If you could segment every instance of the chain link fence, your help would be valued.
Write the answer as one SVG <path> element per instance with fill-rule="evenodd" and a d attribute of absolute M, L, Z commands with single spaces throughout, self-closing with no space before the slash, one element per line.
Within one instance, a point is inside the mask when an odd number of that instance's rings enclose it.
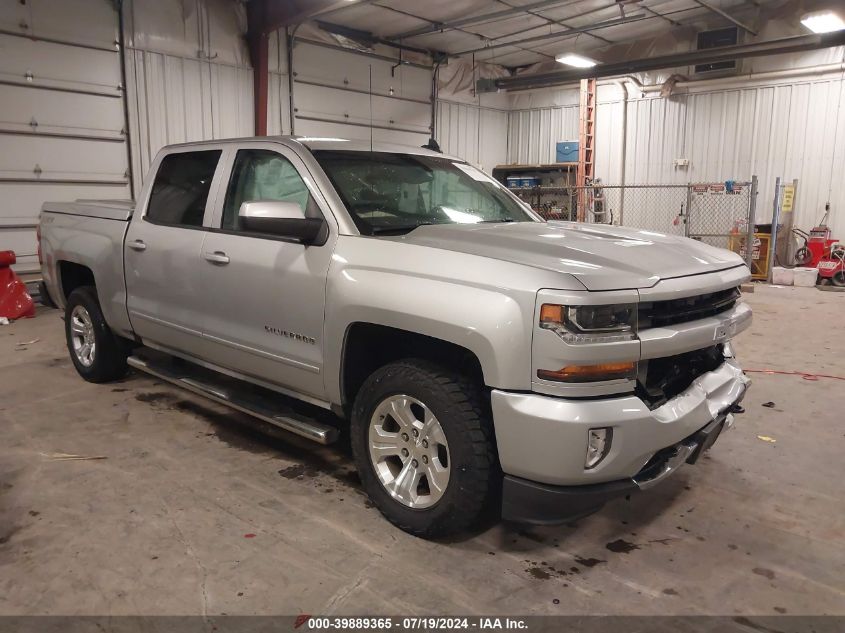
<path fill-rule="evenodd" d="M 733 250 L 745 256 L 744 242 L 753 226 L 756 178 L 749 182 L 693 183 L 687 184 L 623 185 L 596 184 L 588 187 L 537 187 L 523 190 L 520 196 L 546 219 L 577 221 L 579 208 L 583 209 L 583 221 L 630 227 L 668 234 L 686 236 L 714 246 Z"/>

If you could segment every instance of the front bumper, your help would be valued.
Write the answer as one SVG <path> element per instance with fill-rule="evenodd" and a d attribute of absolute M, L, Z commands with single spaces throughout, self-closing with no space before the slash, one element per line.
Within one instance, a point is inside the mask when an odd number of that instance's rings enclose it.
<path fill-rule="evenodd" d="M 640 472 L 631 478 L 609 482 L 576 486 L 554 486 L 506 475 L 503 483 L 502 518 L 509 521 L 534 524 L 556 524 L 574 520 L 598 511 L 607 501 L 652 487 L 673 473 L 685 463 L 695 463 L 701 454 L 713 445 L 721 432 L 733 427 L 733 415 L 728 413 L 720 416 L 695 434 L 673 446 L 659 451 Z"/>
<path fill-rule="evenodd" d="M 641 489 L 650 479 L 643 479 L 643 471 L 653 466 L 658 457 L 677 452 L 669 470 L 650 485 L 669 474 L 686 461 L 703 441 L 700 434 L 709 428 L 721 428 L 732 423 L 731 410 L 743 397 L 750 382 L 734 359 L 729 358 L 719 367 L 696 378 L 685 391 L 653 411 L 636 395 L 598 399 L 573 400 L 536 394 L 516 393 L 495 390 L 490 394 L 500 462 L 505 475 L 504 510 L 520 495 L 530 499 L 543 492 L 543 505 L 551 504 L 578 510 L 579 503 L 590 509 L 602 504 L 594 500 L 611 498 Z M 612 427 L 613 439 L 608 455 L 593 469 L 584 469 L 589 428 Z M 574 503 L 574 496 L 583 496 L 582 502 Z"/>

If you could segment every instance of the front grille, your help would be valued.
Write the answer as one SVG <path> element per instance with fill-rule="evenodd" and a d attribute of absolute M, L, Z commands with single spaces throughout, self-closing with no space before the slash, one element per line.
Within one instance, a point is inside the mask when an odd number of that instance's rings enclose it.
<path fill-rule="evenodd" d="M 730 288 L 725 290 L 690 297 L 654 302 L 644 302 L 639 305 L 638 318 L 638 329 L 664 326 L 692 321 L 725 312 L 733 307 L 740 296 L 739 288 Z"/>
<path fill-rule="evenodd" d="M 668 357 L 654 359 L 639 362 L 636 394 L 652 409 L 658 407 L 687 389 L 694 380 L 705 373 L 715 370 L 725 362 L 722 344 L 690 352 Z"/>

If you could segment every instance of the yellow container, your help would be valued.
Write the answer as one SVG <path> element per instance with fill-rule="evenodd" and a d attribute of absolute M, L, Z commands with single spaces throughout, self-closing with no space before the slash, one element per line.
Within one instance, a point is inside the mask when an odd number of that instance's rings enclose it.
<path fill-rule="evenodd" d="M 752 279 L 761 280 L 767 280 L 768 276 L 768 257 L 771 239 L 770 233 L 755 233 L 752 248 L 752 264 L 751 269 L 752 275 Z M 729 237 L 729 248 L 740 255 L 744 259 L 746 259 L 746 248 L 747 236 L 738 234 L 731 234 Z"/>

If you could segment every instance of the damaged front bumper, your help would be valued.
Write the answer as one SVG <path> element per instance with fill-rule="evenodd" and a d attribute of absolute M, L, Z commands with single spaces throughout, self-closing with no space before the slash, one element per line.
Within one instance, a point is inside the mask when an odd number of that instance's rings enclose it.
<path fill-rule="evenodd" d="M 599 400 L 570 400 L 534 394 L 516 394 L 493 390 L 492 398 L 494 422 L 502 467 L 504 472 L 502 513 L 504 519 L 529 523 L 560 523 L 594 512 L 610 499 L 652 487 L 673 473 L 684 463 L 692 463 L 715 442 L 721 432 L 733 425 L 732 411 L 744 396 L 750 382 L 733 359 L 727 359 L 721 366 L 696 378 L 687 389 L 658 408 L 650 410 L 645 402 L 633 395 Z M 588 431 L 592 428 L 613 428 L 613 440 L 606 456 L 594 469 L 584 467 Z"/>
<path fill-rule="evenodd" d="M 713 421 L 704 428 L 681 442 L 658 452 L 657 457 L 632 478 L 604 483 L 576 486 L 555 486 L 542 484 L 506 474 L 503 485 L 502 518 L 512 522 L 535 524 L 557 524 L 583 517 L 598 511 L 607 501 L 653 487 L 686 463 L 694 464 L 702 453 L 714 443 L 722 431 L 727 430 L 733 426 L 733 415 L 729 413 Z"/>

